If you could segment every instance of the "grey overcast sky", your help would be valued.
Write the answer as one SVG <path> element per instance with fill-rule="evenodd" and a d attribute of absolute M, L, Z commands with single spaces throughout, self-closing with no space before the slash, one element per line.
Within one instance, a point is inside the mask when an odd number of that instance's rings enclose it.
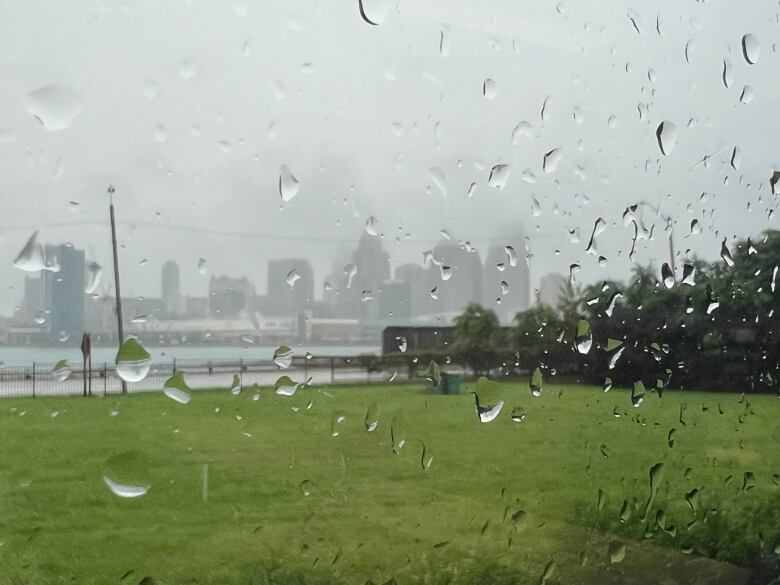
<path fill-rule="evenodd" d="M 441 228 L 484 251 L 488 241 L 528 234 L 533 287 L 546 272 L 568 273 L 570 263 L 582 263 L 581 281 L 627 277 L 632 264 L 628 256 L 634 229 L 621 222 L 624 207 L 645 199 L 675 219 L 675 245 L 709 259 L 717 258 L 721 239 L 754 235 L 777 224 L 767 213 L 776 206 L 767 184 L 774 169 L 780 169 L 777 123 L 780 22 L 776 0 L 726 1 L 518 0 L 365 0 L 367 10 L 382 22 L 373 27 L 361 19 L 357 1 L 170 2 L 5 0 L 0 17 L 0 230 L 1 313 L 10 314 L 20 298 L 24 273 L 11 267 L 14 258 L 35 228 L 44 242 L 71 242 L 110 269 L 106 187 L 114 183 L 122 247 L 123 293 L 159 296 L 160 266 L 169 258 L 181 264 L 183 292 L 205 296 L 208 276 L 197 273 L 198 258 L 207 258 L 210 274 L 249 275 L 261 293 L 266 289 L 265 263 L 272 258 L 308 256 L 320 284 L 336 258 L 354 246 L 369 216 L 375 216 L 393 265 L 422 259 L 422 252 L 438 241 Z M 659 220 L 653 241 L 640 242 L 635 263 L 663 262 L 668 248 Z M 279 169 L 287 164 L 301 184 L 298 196 L 284 204 L 278 192 Z M 598 243 L 606 268 L 584 250 L 597 217 L 608 224 Z M 655 130 L 664 120 L 676 126 L 677 146 L 664 157 Z M 490 168 L 499 163 L 510 165 L 511 173 L 503 191 L 488 186 Z M 543 154 L 560 147 L 558 167 L 543 171 Z M 434 166 L 446 176 L 446 197 L 430 176 Z M 191 228 L 278 237 L 265 238 L 198 232 Z M 749 47 L 755 65 L 746 61 L 741 39 L 750 32 Z M 691 220 L 700 219 L 703 234 L 689 237 Z M 567 229 L 580 229 L 580 243 L 570 243 Z M 740 149 L 734 169 L 730 164 L 735 145 Z M 741 104 L 743 90 L 753 101 Z"/>

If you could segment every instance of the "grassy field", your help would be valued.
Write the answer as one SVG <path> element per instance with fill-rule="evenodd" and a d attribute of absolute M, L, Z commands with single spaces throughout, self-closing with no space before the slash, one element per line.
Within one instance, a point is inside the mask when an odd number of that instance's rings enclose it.
<path fill-rule="evenodd" d="M 479 423 L 471 395 L 431 395 L 422 384 L 302 389 L 290 399 L 265 391 L 256 402 L 248 392 L 235 397 L 227 391 L 196 392 L 188 405 L 178 404 L 159 393 L 132 397 L 2 400 L 0 409 L 0 583 L 152 583 L 160 584 L 321 583 L 473 583 L 747 583 L 751 570 L 738 567 L 773 555 L 779 528 L 780 402 L 776 397 L 684 392 L 650 395 L 638 409 L 631 406 L 629 391 L 547 383 L 540 398 L 533 398 L 525 384 L 492 384 L 481 389 L 483 403 L 504 399 L 507 405 L 494 423 Z M 117 498 L 103 482 L 104 473 L 151 486 L 146 496 L 134 499 Z M 378 407 L 378 428 L 368 433 L 364 419 L 372 402 Z M 649 505 L 651 467 L 660 463 L 654 499 Z M 509 415 L 514 407 L 524 408 L 525 420 L 515 423 Z M 404 445 L 393 453 L 393 440 Z"/>

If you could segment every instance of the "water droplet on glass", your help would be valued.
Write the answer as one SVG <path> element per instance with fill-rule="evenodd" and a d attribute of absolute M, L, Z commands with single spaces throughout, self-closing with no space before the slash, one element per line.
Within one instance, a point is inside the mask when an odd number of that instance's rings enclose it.
<path fill-rule="evenodd" d="M 675 146 L 677 141 L 677 130 L 675 125 L 671 122 L 667 121 L 663 121 L 658 127 L 656 131 L 656 135 L 659 147 L 663 155 L 667 156 L 671 153 Z"/>
<path fill-rule="evenodd" d="M 430 469 L 434 458 L 432 450 L 429 446 L 423 443 L 421 453 L 421 465 L 422 469 L 426 471 Z"/>
<path fill-rule="evenodd" d="M 728 241 L 724 238 L 721 248 L 720 255 L 723 261 L 730 267 L 734 266 L 734 261 L 726 243 Z"/>
<path fill-rule="evenodd" d="M 14 267 L 26 272 L 37 272 L 43 270 L 59 271 L 59 266 L 55 260 L 47 262 L 43 245 L 37 242 L 37 238 L 38 232 L 36 231 L 30 237 L 23 248 L 17 256 L 13 264 Z"/>
<path fill-rule="evenodd" d="M 438 167 L 432 167 L 429 171 L 429 175 L 432 181 L 442 195 L 446 197 L 448 193 L 448 187 L 446 178 L 442 170 Z"/>
<path fill-rule="evenodd" d="M 288 369 L 292 363 L 294 355 L 294 351 L 289 347 L 285 345 L 281 345 L 275 350 L 273 356 L 273 361 L 275 365 L 281 369 Z"/>
<path fill-rule="evenodd" d="M 691 235 L 697 235 L 701 234 L 702 230 L 701 224 L 700 224 L 699 220 L 695 219 L 691 221 L 690 231 Z"/>
<path fill-rule="evenodd" d="M 730 87 L 733 81 L 733 76 L 731 70 L 732 68 L 731 63 L 728 59 L 724 59 L 723 63 L 722 76 L 722 80 L 725 87 L 728 88 Z"/>
<path fill-rule="evenodd" d="M 521 407 L 514 407 L 511 413 L 511 417 L 512 421 L 519 423 L 524 421 L 526 417 L 525 410 Z"/>
<path fill-rule="evenodd" d="M 684 264 L 683 269 L 683 273 L 682 284 L 690 286 L 695 286 L 695 267 L 690 264 Z"/>
<path fill-rule="evenodd" d="M 371 236 L 375 237 L 378 235 L 377 226 L 377 219 L 373 216 L 369 216 L 366 221 L 365 228 L 366 233 Z"/>
<path fill-rule="evenodd" d="M 608 551 L 609 559 L 611 564 L 621 563 L 625 558 L 626 552 L 626 545 L 618 541 L 614 541 L 609 544 Z"/>
<path fill-rule="evenodd" d="M 549 151 L 544 155 L 543 160 L 543 171 L 546 173 L 551 173 L 555 171 L 562 158 L 563 153 L 562 148 L 556 148 Z"/>
<path fill-rule="evenodd" d="M 367 432 L 373 432 L 378 427 L 379 423 L 379 409 L 377 403 L 371 403 L 368 407 L 364 422 Z"/>
<path fill-rule="evenodd" d="M 609 392 L 609 391 L 613 386 L 613 382 L 611 377 L 606 377 L 604 380 L 602 387 L 604 393 Z"/>
<path fill-rule="evenodd" d="M 732 151 L 732 154 L 730 160 L 730 164 L 735 170 L 739 170 L 741 165 L 741 157 L 742 159 L 741 149 L 737 146 L 735 146 Z"/>
<path fill-rule="evenodd" d="M 642 381 L 638 380 L 633 383 L 631 398 L 632 405 L 635 407 L 639 407 L 644 400 L 645 392 L 645 387 Z"/>
<path fill-rule="evenodd" d="M 279 191 L 282 201 L 286 203 L 290 201 L 297 196 L 300 186 L 298 181 L 291 171 L 288 166 L 283 164 L 280 168 L 279 177 Z"/>
<path fill-rule="evenodd" d="M 26 103 L 26 110 L 39 121 L 47 131 L 58 131 L 68 129 L 82 110 L 82 104 L 79 95 L 74 91 L 66 87 L 54 85 L 46 85 L 27 94 Z"/>
<path fill-rule="evenodd" d="M 346 287 L 347 289 L 351 288 L 352 282 L 357 273 L 357 266 L 354 264 L 348 264 L 343 267 L 343 272 L 347 277 Z"/>
<path fill-rule="evenodd" d="M 531 392 L 534 397 L 538 397 L 542 395 L 543 376 L 541 368 L 537 366 L 533 372 L 530 380 L 529 385 Z"/>
<path fill-rule="evenodd" d="M 199 273 L 202 274 L 206 274 L 208 268 L 206 259 L 201 257 L 198 262 L 197 268 Z"/>
<path fill-rule="evenodd" d="M 482 95 L 487 99 L 494 99 L 497 95 L 497 85 L 495 81 L 490 78 L 486 78 L 483 83 Z"/>
<path fill-rule="evenodd" d="M 402 415 L 399 414 L 394 416 L 391 422 L 391 444 L 393 453 L 399 454 L 406 443 L 406 429 L 405 422 Z"/>
<path fill-rule="evenodd" d="M 401 353 L 405 353 L 407 349 L 408 344 L 407 343 L 407 339 L 404 337 L 399 337 L 395 339 L 398 341 L 398 348 Z"/>
<path fill-rule="evenodd" d="M 105 463 L 103 469 L 103 481 L 110 491 L 118 497 L 130 499 L 145 496 L 150 488 L 148 458 L 136 451 L 129 451 L 109 458 Z"/>
<path fill-rule="evenodd" d="M 278 378 L 275 384 L 275 390 L 277 395 L 286 396 L 293 396 L 296 392 L 300 385 L 292 380 L 290 377 L 285 375 Z"/>
<path fill-rule="evenodd" d="M 488 181 L 488 185 L 499 190 L 503 190 L 506 186 L 511 171 L 509 164 L 497 164 L 492 167 L 490 173 Z"/>
<path fill-rule="evenodd" d="M 382 23 L 386 17 L 389 10 L 390 4 L 390 0 L 358 0 L 360 17 L 367 23 L 371 25 L 376 26 Z"/>
<path fill-rule="evenodd" d="M 442 25 L 440 29 L 440 34 L 439 51 L 441 55 L 446 57 L 450 54 L 451 46 L 451 42 L 450 38 L 451 36 L 450 27 L 446 25 Z"/>
<path fill-rule="evenodd" d="M 575 344 L 579 353 L 584 355 L 589 353 L 592 346 L 592 334 L 589 322 L 581 318 L 576 325 Z"/>
<path fill-rule="evenodd" d="M 665 288 L 670 289 L 674 287 L 675 281 L 675 277 L 673 272 L 671 268 L 668 263 L 663 263 L 661 270 L 662 281 Z"/>
<path fill-rule="evenodd" d="M 742 46 L 743 55 L 748 64 L 754 65 L 758 61 L 760 54 L 760 45 L 756 36 L 751 33 L 743 35 L 741 42 Z"/>
<path fill-rule="evenodd" d="M 241 390 L 241 379 L 238 374 L 234 374 L 230 389 L 231 394 L 236 396 L 240 394 Z"/>
<path fill-rule="evenodd" d="M 190 390 L 184 378 L 184 371 L 178 370 L 164 383 L 163 392 L 166 396 L 181 404 L 187 404 L 191 401 Z"/>
<path fill-rule="evenodd" d="M 439 266 L 440 270 L 441 279 L 444 281 L 448 281 L 452 276 L 452 269 L 451 267 L 447 265 L 442 264 Z"/>
<path fill-rule="evenodd" d="M 72 371 L 70 366 L 67 360 L 59 360 L 54 366 L 52 370 L 52 378 L 57 382 L 62 382 L 66 380 L 70 377 Z"/>
<path fill-rule="evenodd" d="M 740 95 L 740 102 L 746 105 L 752 102 L 755 96 L 755 90 L 749 85 L 744 86 Z"/>
<path fill-rule="evenodd" d="M 151 355 L 140 343 L 135 337 L 129 337 L 121 346 L 116 356 L 116 374 L 124 381 L 130 383 L 137 383 L 144 379 L 147 375 L 151 366 Z"/>
<path fill-rule="evenodd" d="M 503 400 L 491 405 L 481 405 L 480 402 L 479 397 L 476 392 L 472 392 L 475 400 L 476 412 L 481 423 L 489 423 L 495 420 L 498 416 L 504 404 Z"/>
<path fill-rule="evenodd" d="M 300 274 L 298 274 L 296 270 L 292 269 L 287 273 L 286 278 L 287 283 L 291 288 L 295 286 L 296 282 L 302 278 Z"/>
<path fill-rule="evenodd" d="M 431 298 L 434 300 L 438 300 L 438 295 L 437 288 L 435 285 L 430 291 L 429 293 Z"/>
<path fill-rule="evenodd" d="M 505 281 L 502 280 L 500 284 L 501 290 L 501 294 L 504 296 L 508 294 L 510 290 L 509 284 Z"/>
<path fill-rule="evenodd" d="M 512 145 L 516 145 L 520 142 L 520 138 L 524 136 L 530 138 L 532 126 L 529 122 L 525 121 L 520 121 L 514 128 L 512 132 Z"/>
<path fill-rule="evenodd" d="M 96 292 L 101 281 L 103 273 L 102 267 L 96 262 L 90 261 L 85 264 L 85 267 L 87 284 L 84 290 L 86 294 L 92 294 Z"/>

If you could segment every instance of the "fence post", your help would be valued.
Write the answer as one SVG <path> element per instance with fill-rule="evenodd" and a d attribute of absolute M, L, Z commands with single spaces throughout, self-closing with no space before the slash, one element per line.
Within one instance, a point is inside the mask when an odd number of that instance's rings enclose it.
<path fill-rule="evenodd" d="M 240 358 L 239 363 L 239 370 L 240 368 L 239 379 L 240 387 L 243 391 L 243 373 L 244 369 L 243 362 L 243 358 Z"/>
<path fill-rule="evenodd" d="M 335 358 L 331 357 L 330 359 L 331 377 L 331 383 L 332 385 L 335 381 Z"/>
<path fill-rule="evenodd" d="M 36 396 L 36 363 L 37 362 L 33 361 L 32 368 L 32 397 L 35 398 Z"/>
<path fill-rule="evenodd" d="M 176 358 L 173 358 L 172 366 L 173 370 L 172 369 L 172 374 L 175 374 L 176 372 Z"/>
<path fill-rule="evenodd" d="M 103 368 L 103 383 L 104 381 L 103 387 L 104 385 L 103 392 L 103 396 L 106 397 L 107 393 L 107 365 L 104 361 Z"/>

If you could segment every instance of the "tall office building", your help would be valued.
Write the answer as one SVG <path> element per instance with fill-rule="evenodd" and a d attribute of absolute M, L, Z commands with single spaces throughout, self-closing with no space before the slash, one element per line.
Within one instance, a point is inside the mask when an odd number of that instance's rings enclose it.
<path fill-rule="evenodd" d="M 314 276 L 310 261 L 303 259 L 285 259 L 270 261 L 268 265 L 268 285 L 267 303 L 269 316 L 294 316 L 312 307 L 314 299 Z M 293 269 L 298 277 L 292 286 L 288 282 L 288 277 Z"/>
<path fill-rule="evenodd" d="M 24 285 L 24 294 L 20 319 L 24 321 L 25 325 L 29 325 L 33 323 L 37 315 L 45 309 L 44 305 L 45 301 L 43 293 L 42 278 L 38 277 L 25 276 Z"/>
<path fill-rule="evenodd" d="M 443 242 L 434 247 L 433 256 L 437 264 L 432 264 L 428 269 L 429 274 L 439 276 L 434 281 L 438 298 L 434 303 L 435 313 L 460 313 L 471 302 L 482 303 L 483 277 L 482 265 L 478 252 L 474 250 L 469 251 L 465 247 L 455 243 Z M 449 272 L 451 276 L 445 281 L 443 277 L 443 273 Z"/>
<path fill-rule="evenodd" d="M 169 317 L 181 313 L 182 309 L 182 299 L 180 291 L 180 270 L 178 264 L 172 261 L 167 261 L 162 265 L 161 282 L 161 296 L 166 307 L 167 313 Z"/>
<path fill-rule="evenodd" d="M 49 331 L 59 334 L 63 332 L 70 336 L 80 335 L 84 331 L 85 279 L 85 254 L 83 250 L 78 250 L 68 245 L 55 246 L 46 244 L 45 248 L 46 258 L 56 258 L 60 268 L 58 272 L 46 271 L 42 272 L 44 304 L 50 312 L 48 319 Z"/>
<path fill-rule="evenodd" d="M 232 278 L 225 276 L 218 277 L 212 276 L 209 282 L 209 311 L 212 316 L 220 318 L 234 317 L 250 305 L 256 294 L 254 287 L 246 277 L 238 278 Z"/>
<path fill-rule="evenodd" d="M 539 289 L 537 293 L 537 300 L 538 304 L 543 304 L 553 308 L 557 307 L 559 301 L 559 297 L 563 289 L 567 283 L 567 279 L 563 275 L 556 273 L 550 273 L 541 278 Z"/>
<path fill-rule="evenodd" d="M 506 244 L 494 244 L 490 246 L 485 262 L 483 282 L 484 305 L 494 310 L 502 323 L 507 324 L 511 323 L 517 313 L 528 309 L 530 305 L 529 267 L 526 261 L 524 248 L 517 248 L 521 243 L 514 241 L 512 247 L 516 251 L 513 255 L 515 266 L 511 265 L 510 257 L 506 250 Z"/>
<path fill-rule="evenodd" d="M 379 305 L 376 300 L 381 293 L 382 284 L 390 278 L 390 266 L 389 257 L 383 248 L 379 238 L 363 232 L 358 243 L 358 247 L 353 254 L 352 261 L 356 271 L 351 280 L 350 287 L 346 288 L 347 281 L 349 277 L 345 274 L 342 280 L 341 295 L 341 302 L 346 302 L 350 308 L 348 316 L 364 320 L 371 320 L 379 318 L 380 314 Z M 363 300 L 371 296 L 373 300 Z"/>

